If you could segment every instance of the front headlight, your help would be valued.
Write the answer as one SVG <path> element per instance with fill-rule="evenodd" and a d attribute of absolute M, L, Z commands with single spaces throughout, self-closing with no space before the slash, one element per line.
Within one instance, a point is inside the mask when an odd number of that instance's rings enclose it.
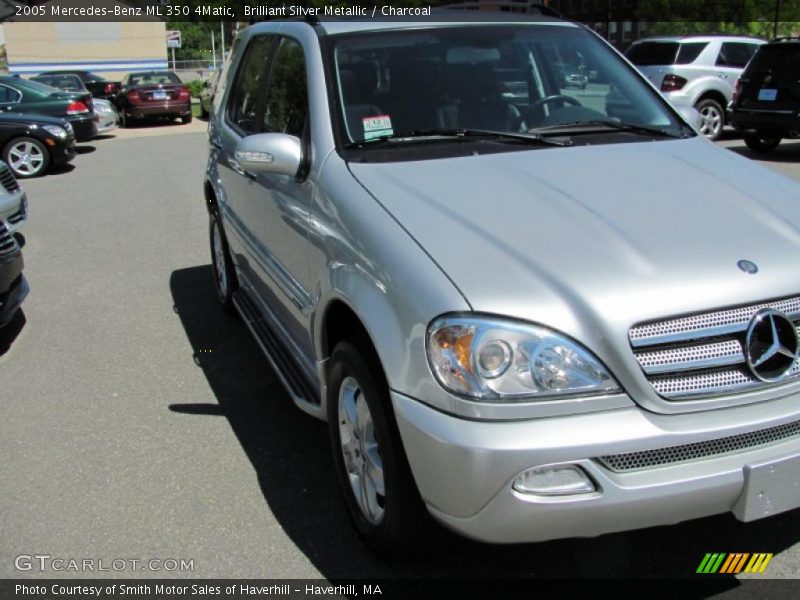
<path fill-rule="evenodd" d="M 42 128 L 53 136 L 63 139 L 67 138 L 67 130 L 61 127 L 54 125 L 44 125 Z"/>
<path fill-rule="evenodd" d="M 560 397 L 582 395 L 604 395 L 620 392 L 618 384 L 603 365 L 588 350 L 566 337 L 544 327 L 504 319 L 454 316 L 436 319 L 428 328 L 427 347 L 428 357 L 432 370 L 440 384 L 449 391 L 484 401 L 517 401 L 541 399 L 556 399 Z"/>

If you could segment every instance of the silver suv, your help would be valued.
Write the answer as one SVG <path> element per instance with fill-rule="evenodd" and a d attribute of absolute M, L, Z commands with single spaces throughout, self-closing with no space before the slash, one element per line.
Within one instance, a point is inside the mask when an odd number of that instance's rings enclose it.
<path fill-rule="evenodd" d="M 254 25 L 238 36 L 220 81 L 209 124 L 210 151 L 204 188 L 216 289 L 223 308 L 238 313 L 260 344 L 297 407 L 328 422 L 334 466 L 356 529 L 372 548 L 385 553 L 408 551 L 425 510 L 452 530 L 479 540 L 508 543 L 580 536 L 672 523 L 727 511 L 747 522 L 798 507 L 800 471 L 800 276 L 796 258 L 800 250 L 800 185 L 708 142 L 609 45 L 585 27 L 543 17 L 529 20 L 457 23 L 271 22 Z M 563 66 L 579 59 L 591 75 L 584 89 L 566 84 Z M 685 194 L 653 181 L 681 182 Z"/>
<path fill-rule="evenodd" d="M 677 107 L 695 107 L 703 118 L 701 132 L 711 139 L 718 140 L 726 121 L 726 108 L 732 99 L 735 83 L 759 45 L 764 44 L 763 40 L 747 37 L 713 36 L 691 36 L 687 37 L 659 37 L 637 41 L 628 48 L 626 55 L 655 86 Z"/>

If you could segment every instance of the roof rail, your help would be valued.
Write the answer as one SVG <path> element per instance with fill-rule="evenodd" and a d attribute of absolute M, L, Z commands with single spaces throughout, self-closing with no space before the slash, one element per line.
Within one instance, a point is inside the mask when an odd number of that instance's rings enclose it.
<path fill-rule="evenodd" d="M 800 40 L 800 36 L 781 36 L 772 39 L 771 42 L 797 41 Z"/>
<path fill-rule="evenodd" d="M 490 9 L 501 10 L 506 8 L 527 14 L 537 14 L 559 18 L 563 18 L 561 14 L 550 7 L 534 2 L 516 2 L 508 0 L 489 1 L 469 0 L 464 2 L 438 6 L 439 9 L 457 10 L 471 10 Z"/>

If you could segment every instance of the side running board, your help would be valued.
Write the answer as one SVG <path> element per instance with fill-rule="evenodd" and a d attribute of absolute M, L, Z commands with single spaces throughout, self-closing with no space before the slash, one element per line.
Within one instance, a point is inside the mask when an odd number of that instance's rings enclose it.
<path fill-rule="evenodd" d="M 253 335 L 279 379 L 297 406 L 304 411 L 319 418 L 323 418 L 320 402 L 320 389 L 306 377 L 255 305 L 245 292 L 240 289 L 234 293 L 233 302 L 243 321 Z"/>

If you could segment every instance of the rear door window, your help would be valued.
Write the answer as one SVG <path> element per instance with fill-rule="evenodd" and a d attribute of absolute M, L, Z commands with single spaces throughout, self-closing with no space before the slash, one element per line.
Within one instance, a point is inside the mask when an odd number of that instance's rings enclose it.
<path fill-rule="evenodd" d="M 680 49 L 676 59 L 675 64 L 682 65 L 689 64 L 695 61 L 709 44 L 706 42 L 685 42 L 680 45 Z"/>
<path fill-rule="evenodd" d="M 669 65 L 674 64 L 678 52 L 679 44 L 676 42 L 643 42 L 631 46 L 626 54 L 628 59 L 635 64 L 639 66 L 662 65 Z"/>

